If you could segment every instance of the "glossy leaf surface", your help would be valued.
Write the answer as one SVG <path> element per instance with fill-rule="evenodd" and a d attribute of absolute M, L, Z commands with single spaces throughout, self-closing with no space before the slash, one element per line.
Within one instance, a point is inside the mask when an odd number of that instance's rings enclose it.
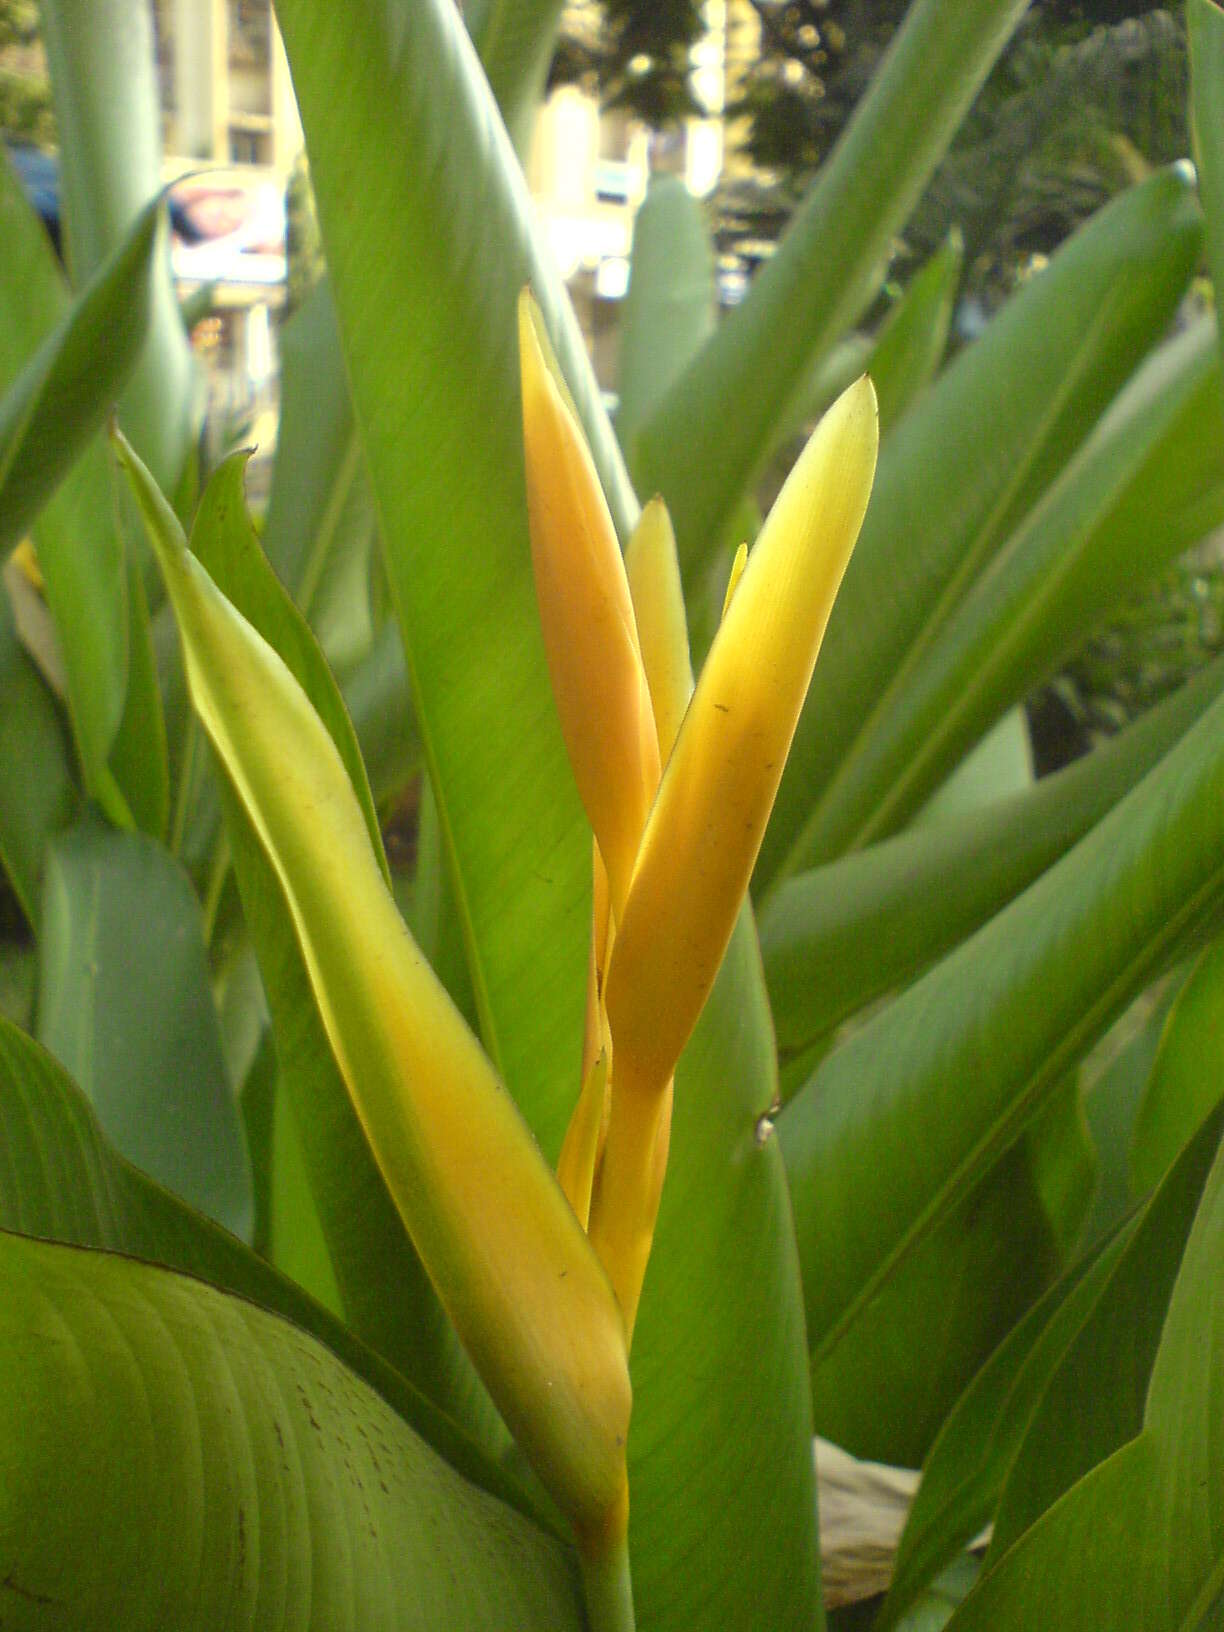
<path fill-rule="evenodd" d="M 399 1628 L 579 1626 L 580 1612 L 565 1551 L 519 1515 L 470 1485 L 412 1433 L 383 1400 L 313 1340 L 282 1320 L 206 1285 L 129 1259 L 0 1234 L 0 1440 L 6 1445 L 6 1476 L 0 1496 L 0 1553 L 5 1621 L 14 1628 L 45 1628 L 50 1614 L 79 1629 L 125 1626 Z"/>
<path fill-rule="evenodd" d="M 779 1046 L 786 1053 L 802 1048 L 879 995 L 913 977 L 981 925 L 1051 865 L 1145 775 L 1224 688 L 1224 660 L 1217 660 L 1207 671 L 1091 755 L 1024 792 L 923 825 L 786 881 L 773 893 L 761 916 L 762 948 Z"/>
<path fill-rule="evenodd" d="M 939 369 L 947 342 L 963 264 L 963 240 L 955 228 L 943 245 L 912 278 L 889 316 L 876 342 L 868 367 L 879 401 L 881 436 L 885 435 L 926 388 Z"/>
<path fill-rule="evenodd" d="M 141 835 L 117 833 L 92 819 L 53 841 L 48 853 L 42 923 L 39 1037 L 86 1091 L 110 1137 L 128 1158 L 192 1204 L 241 1236 L 249 1237 L 253 1222 L 250 1174 L 240 1118 L 225 1068 L 197 901 L 184 873 L 162 848 Z"/>
<path fill-rule="evenodd" d="M 963 350 L 885 445 L 864 529 L 830 625 L 820 668 L 800 726 L 757 872 L 758 889 L 821 858 L 808 830 L 817 817 L 813 801 L 847 762 L 855 742 L 905 694 L 910 656 L 931 640 L 1013 528 L 1075 451 L 1143 353 L 1162 335 L 1187 284 L 1201 248 L 1200 218 L 1190 180 L 1177 169 L 1160 173 L 1098 212 L 1004 308 L 975 343 Z"/>
<path fill-rule="evenodd" d="M 1142 1194 L 1159 1181 L 1191 1134 L 1224 1095 L 1224 945 L 1217 941 L 1198 957 L 1164 1021 L 1147 1085 L 1135 1117 L 1130 1148 L 1131 1183 L 1135 1193 Z"/>
<path fill-rule="evenodd" d="M 997 1503 L 1008 1470 L 1052 1374 L 1096 1300 L 1125 1242 L 1121 1237 L 1089 1264 L 1077 1265 L 1042 1298 L 1004 1340 L 976 1376 L 946 1420 L 923 1466 L 922 1479 L 899 1544 L 893 1579 L 880 1621 L 881 1632 L 899 1620 L 922 1587 L 985 1527 Z"/>
<path fill-rule="evenodd" d="M 1218 1621 L 1224 1568 L 1224 1502 L 1221 1498 L 1223 1421 L 1220 1391 L 1222 1281 L 1218 1270 L 1224 1245 L 1224 1153 L 1219 1148 L 1219 1119 L 1212 1119 L 1196 1137 L 1158 1195 L 1160 1201 L 1179 1188 L 1195 1191 L 1189 1210 L 1194 1222 L 1183 1245 L 1176 1237 L 1183 1221 L 1154 1243 L 1160 1257 L 1173 1263 L 1176 1274 L 1150 1372 L 1138 1388 L 1100 1389 L 1098 1372 L 1091 1378 L 1085 1438 L 1091 1442 L 1101 1419 L 1113 1410 L 1115 1392 L 1139 1411 L 1133 1425 L 1117 1421 L 1116 1450 L 1097 1463 L 985 1570 L 978 1586 L 949 1625 L 956 1632 L 1029 1626 L 1054 1599 L 1068 1624 L 1092 1626 L 1106 1632 L 1147 1625 L 1205 1631 Z M 1115 1341 L 1109 1352 L 1111 1370 L 1124 1354 Z M 1132 1312 L 1144 1314 L 1141 1291 Z"/>
<path fill-rule="evenodd" d="M 0 582 L 0 861 L 30 926 L 36 928 L 41 908 L 41 885 L 47 844 L 53 834 L 70 823 L 78 800 L 71 762 L 71 749 L 56 702 L 28 655 L 19 644 L 5 587 Z"/>
<path fill-rule="evenodd" d="M 1213 323 L 1203 322 L 1183 332 L 1150 357 L 944 625 L 936 641 L 915 661 L 887 711 L 837 772 L 804 830 L 817 852 L 834 853 L 893 832 L 916 811 L 962 754 L 1001 713 L 1052 672 L 1110 606 L 1122 599 L 1224 519 L 1224 397 Z"/>
<path fill-rule="evenodd" d="M 140 350 L 150 318 L 152 262 L 160 244 L 161 203 L 153 203 L 141 212 L 121 246 L 100 268 L 0 399 L 0 556 L 24 535 L 45 501 L 101 425 Z"/>
<path fill-rule="evenodd" d="M 653 180 L 634 220 L 629 285 L 624 302 L 618 359 L 618 404 L 614 423 L 632 471 L 637 428 L 713 331 L 716 297 L 713 252 L 701 206 L 678 177 L 659 176 Z"/>
<path fill-rule="evenodd" d="M 918 1243 L 1012 1140 L 1067 1071 L 1124 1005 L 1224 908 L 1222 702 L 1218 700 L 1143 782 L 1037 883 L 829 1057 L 782 1115 L 780 1130 L 791 1179 L 807 1300 L 809 1339 L 817 1356 L 832 1346 Z"/>

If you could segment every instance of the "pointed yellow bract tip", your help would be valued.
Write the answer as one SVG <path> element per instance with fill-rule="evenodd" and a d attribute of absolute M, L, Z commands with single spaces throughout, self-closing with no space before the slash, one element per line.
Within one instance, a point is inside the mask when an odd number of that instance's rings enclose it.
<path fill-rule="evenodd" d="M 626 569 L 655 721 L 661 760 L 665 762 L 671 751 L 693 690 L 693 680 L 683 590 L 672 524 L 664 501 L 656 496 L 644 508 L 626 550 Z"/>
<path fill-rule="evenodd" d="M 878 420 L 874 389 L 865 377 L 850 387 L 825 415 L 793 470 L 737 580 L 667 765 L 641 844 L 624 913 L 619 922 L 604 985 L 612 1049 L 614 1094 L 589 1229 L 631 1326 L 654 1220 L 648 1201 L 657 1177 L 668 1085 L 721 963 L 745 894 L 830 613 L 867 506 L 877 458 Z"/>
<path fill-rule="evenodd" d="M 629 589 L 612 519 L 591 457 L 531 297 L 525 290 L 518 305 L 526 480 L 534 576 L 546 654 L 561 727 L 578 790 L 607 867 L 614 915 L 622 912 L 635 855 L 659 775 L 658 741 Z"/>
<path fill-rule="evenodd" d="M 725 618 L 733 596 L 747 564 L 748 556 L 748 546 L 746 542 L 741 542 L 735 553 L 729 575 L 721 616 Z"/>

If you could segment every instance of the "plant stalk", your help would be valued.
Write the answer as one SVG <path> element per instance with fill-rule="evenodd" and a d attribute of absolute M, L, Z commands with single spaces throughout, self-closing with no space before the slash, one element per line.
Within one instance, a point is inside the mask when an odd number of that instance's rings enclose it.
<path fill-rule="evenodd" d="M 627 1534 L 623 1534 L 611 1544 L 591 1551 L 580 1545 L 579 1550 L 586 1601 L 589 1632 L 636 1632 Z"/>

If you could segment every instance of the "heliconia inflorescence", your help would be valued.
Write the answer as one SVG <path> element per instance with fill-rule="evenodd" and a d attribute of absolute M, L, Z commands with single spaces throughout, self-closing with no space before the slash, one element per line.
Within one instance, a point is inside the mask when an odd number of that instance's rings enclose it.
<path fill-rule="evenodd" d="M 791 473 L 750 554 L 737 554 L 722 622 L 694 690 L 673 537 L 662 501 L 648 504 L 622 560 L 596 470 L 530 294 L 523 291 L 519 315 L 528 506 L 542 629 L 565 742 L 595 839 L 595 887 L 584 1081 L 562 1160 L 562 1181 L 605 1266 L 632 1334 L 668 1157 L 673 1072 L 713 984 L 749 882 L 833 603 L 863 519 L 874 475 L 878 441 L 876 394 L 863 376 L 827 411 Z"/>

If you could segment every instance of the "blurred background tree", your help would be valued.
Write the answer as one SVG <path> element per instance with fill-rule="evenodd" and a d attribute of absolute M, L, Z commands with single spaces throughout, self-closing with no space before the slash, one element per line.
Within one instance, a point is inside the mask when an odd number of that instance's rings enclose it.
<path fill-rule="evenodd" d="M 1044 0 L 1034 5 L 995 69 L 898 247 L 898 271 L 919 263 L 940 244 L 955 221 L 966 238 L 967 299 L 993 309 L 1037 256 L 1047 254 L 1099 205 L 1152 168 L 1186 154 L 1186 39 L 1181 12 L 1139 0 Z M 740 65 L 739 91 L 726 113 L 742 120 L 741 164 L 712 200 L 719 250 L 753 261 L 778 237 L 804 188 L 839 136 L 906 12 L 908 0 L 748 0 L 743 10 L 758 25 L 759 45 Z M 690 0 L 582 0 L 567 7 L 552 83 L 579 82 L 659 131 L 700 110 L 689 76 L 689 52 L 704 28 L 701 8 Z"/>
<path fill-rule="evenodd" d="M 957 225 L 965 241 L 965 270 L 951 346 L 971 340 L 1020 281 L 1036 272 L 1059 244 L 1110 197 L 1190 150 L 1186 121 L 1187 47 L 1183 11 L 1141 0 L 1037 0 L 1005 51 L 897 245 L 880 297 L 863 321 L 874 328 L 911 275 Z M 836 142 L 905 15 L 909 0 L 745 0 L 738 13 L 752 40 L 740 54 L 736 95 L 725 110 L 741 131 L 739 162 L 730 166 L 710 201 L 711 225 L 723 264 L 750 271 L 773 247 L 816 170 Z M 1091 633 L 1081 653 L 1028 703 L 1039 771 L 1062 764 L 1157 701 L 1223 646 L 1224 579 L 1216 546 L 1208 546 L 1143 593 L 1110 624 Z M 584 0 L 568 6 L 552 82 L 575 82 L 661 131 L 700 111 L 688 74 L 689 52 L 704 26 L 700 7 L 685 0 Z M 729 54 L 734 50 L 735 8 L 728 7 Z"/>
<path fill-rule="evenodd" d="M 37 0 L 0 0 L 0 130 L 14 138 L 44 146 L 54 142 L 55 136 L 50 87 L 41 43 Z"/>

